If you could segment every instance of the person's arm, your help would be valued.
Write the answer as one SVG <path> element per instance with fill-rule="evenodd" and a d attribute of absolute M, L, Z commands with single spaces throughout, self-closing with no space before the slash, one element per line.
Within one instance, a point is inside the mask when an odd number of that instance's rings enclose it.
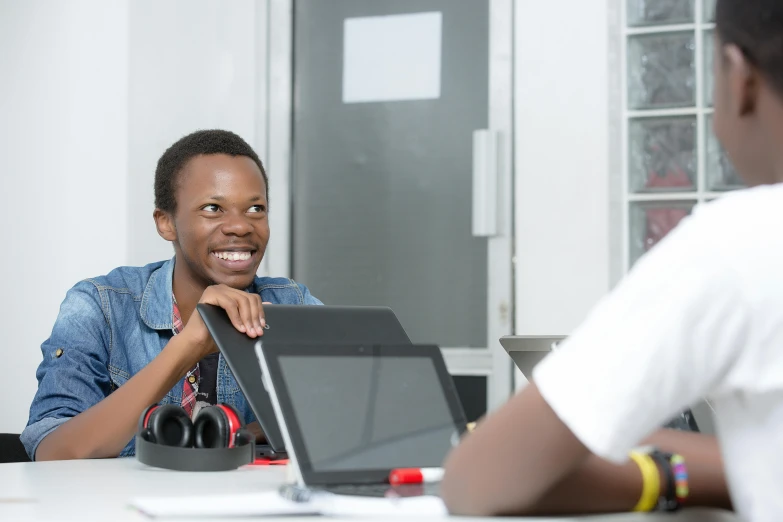
<path fill-rule="evenodd" d="M 555 485 L 583 465 L 590 452 L 566 427 L 538 393 L 534 385 L 528 385 L 521 393 L 515 396 L 497 412 L 490 415 L 462 440 L 446 459 L 444 477 L 440 487 L 441 496 L 451 514 L 474 516 L 491 516 L 529 513 L 539 501 L 551 492 Z"/>
<path fill-rule="evenodd" d="M 135 434 L 139 417 L 145 408 L 161 400 L 199 359 L 195 355 L 201 351 L 193 348 L 195 343 L 182 333 L 171 340 L 156 358 L 123 385 L 101 401 L 62 424 L 43 439 L 36 450 L 35 457 L 36 461 L 116 457 Z"/>
<path fill-rule="evenodd" d="M 591 454 L 580 467 L 557 484 L 530 507 L 525 514 L 538 515 L 623 512 L 631 510 L 642 494 L 642 483 L 640 470 L 633 461 L 618 465 Z M 662 429 L 643 441 L 643 445 L 654 446 L 662 451 L 681 454 L 687 463 L 689 474 L 689 506 L 721 508 L 731 510 L 732 506 L 718 443 L 714 437 L 690 432 Z"/>
<path fill-rule="evenodd" d="M 574 512 L 628 510 L 639 500 L 640 472 L 628 463 L 628 453 L 677 412 L 721 387 L 744 352 L 752 315 L 735 273 L 724 264 L 725 253 L 708 243 L 715 237 L 691 225 L 674 231 L 634 268 L 631 274 L 605 299 L 559 349 L 547 356 L 534 370 L 533 382 L 479 426 L 448 457 L 441 492 L 452 514 L 516 514 L 564 509 Z M 696 452 L 694 447 L 666 433 L 678 452 L 686 453 L 696 500 L 727 505 L 718 451 Z M 624 478 L 607 476 L 614 471 L 624 474 Z M 612 463 L 612 469 L 592 455 Z M 596 482 L 607 480 L 606 487 Z"/>
<path fill-rule="evenodd" d="M 441 494 L 451 513 L 474 516 L 584 514 L 630 511 L 639 500 L 642 489 L 641 473 L 633 461 L 616 464 L 592 455 L 557 416 L 532 383 L 496 415 L 492 415 L 464 440 L 446 462 L 446 473 L 441 488 Z M 714 437 L 672 430 L 660 430 L 640 443 L 683 455 L 688 466 L 690 493 L 688 505 L 732 509 L 719 448 Z M 516 421 L 524 418 L 525 428 Z"/>
<path fill-rule="evenodd" d="M 133 437 L 142 411 L 151 404 L 158 402 L 199 360 L 216 349 L 210 335 L 199 314 L 194 313 L 181 333 L 173 338 L 154 360 L 112 393 L 95 404 L 64 422 L 43 438 L 35 453 L 35 460 L 54 460 L 116 457 Z M 221 306 L 226 310 L 235 327 L 240 328 L 253 337 L 262 335 L 263 309 L 259 297 L 221 285 L 208 287 L 199 302 Z"/>

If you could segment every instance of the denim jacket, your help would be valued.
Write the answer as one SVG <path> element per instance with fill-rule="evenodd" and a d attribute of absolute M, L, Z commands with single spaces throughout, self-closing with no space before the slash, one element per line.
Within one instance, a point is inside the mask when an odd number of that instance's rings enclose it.
<path fill-rule="evenodd" d="M 61 424 L 99 402 L 132 377 L 156 357 L 173 336 L 172 299 L 172 282 L 174 259 L 140 267 L 120 267 L 103 276 L 82 281 L 69 290 L 62 304 L 50 337 L 41 346 L 43 360 L 37 370 L 38 389 L 31 405 L 28 423 L 20 438 L 32 460 L 40 441 Z M 310 294 L 306 287 L 289 279 L 257 277 L 249 291 L 258 293 L 265 303 L 317 305 L 323 304 Z M 217 401 L 235 406 L 247 423 L 254 421 L 255 417 L 224 359 L 219 356 L 217 381 Z M 181 404 L 184 377 L 162 400 L 161 404 Z M 135 455 L 135 442 L 132 438 L 119 456 Z"/>

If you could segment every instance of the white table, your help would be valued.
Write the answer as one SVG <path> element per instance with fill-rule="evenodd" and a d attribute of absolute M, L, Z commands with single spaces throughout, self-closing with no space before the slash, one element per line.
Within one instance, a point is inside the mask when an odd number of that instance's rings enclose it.
<path fill-rule="evenodd" d="M 285 468 L 250 466 L 234 471 L 217 473 L 181 473 L 145 467 L 132 458 L 122 459 L 6 464 L 0 464 L 0 521 L 26 522 L 31 521 L 98 521 L 105 522 L 150 521 L 146 517 L 127 507 L 129 499 L 139 496 L 185 496 L 199 494 L 249 493 L 274 489 L 282 483 L 285 477 Z M 733 514 L 718 511 L 686 510 L 675 516 L 629 514 L 594 517 L 544 519 L 550 522 L 584 520 L 595 522 L 672 522 L 738 522 Z M 313 517 L 296 518 L 286 517 L 285 522 L 303 520 L 314 521 Z M 235 518 L 225 518 L 232 521 L 242 520 Z M 467 522 L 472 519 L 458 519 Z"/>

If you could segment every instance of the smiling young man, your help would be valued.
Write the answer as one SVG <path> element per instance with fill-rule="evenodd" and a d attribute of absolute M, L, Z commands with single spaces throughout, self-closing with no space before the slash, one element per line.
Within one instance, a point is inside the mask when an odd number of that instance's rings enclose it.
<path fill-rule="evenodd" d="M 533 372 L 533 382 L 478 427 L 449 457 L 441 490 L 451 512 L 476 514 L 523 513 L 534 511 L 647 510 L 657 505 L 656 491 L 663 491 L 659 474 L 671 477 L 664 457 L 652 463 L 646 453 L 630 452 L 665 419 L 705 395 L 714 404 L 720 455 L 707 451 L 706 439 L 682 433 L 679 441 L 645 441 L 682 449 L 691 489 L 684 505 L 710 504 L 702 495 L 721 481 L 710 483 L 724 466 L 732 504 L 743 521 L 776 522 L 783 519 L 783 230 L 783 3 L 779 0 L 720 0 L 716 1 L 714 131 L 749 188 L 730 194 L 697 210 L 643 258 L 609 296 L 601 302 L 561 348 L 543 360 Z M 668 460 L 680 484 L 686 478 L 681 460 Z M 636 477 L 618 486 L 616 476 Z"/>
<path fill-rule="evenodd" d="M 120 267 L 103 276 L 80 281 L 67 294 L 50 336 L 42 345 L 43 359 L 36 373 L 39 384 L 21 440 L 33 460 L 49 460 L 127 456 L 135 454 L 134 437 L 140 413 L 152 403 L 179 404 L 193 417 L 205 404 L 226 403 L 234 406 L 260 437 L 257 422 L 225 361 L 220 356 L 195 306 L 200 302 L 224 307 L 236 328 L 253 338 L 263 334 L 263 303 L 321 305 L 304 286 L 288 279 L 255 276 L 269 240 L 268 203 L 268 180 L 262 164 L 252 148 L 236 134 L 219 130 L 198 131 L 177 141 L 159 159 L 155 177 L 155 223 L 160 236 L 174 245 L 175 258 L 141 267 Z"/>

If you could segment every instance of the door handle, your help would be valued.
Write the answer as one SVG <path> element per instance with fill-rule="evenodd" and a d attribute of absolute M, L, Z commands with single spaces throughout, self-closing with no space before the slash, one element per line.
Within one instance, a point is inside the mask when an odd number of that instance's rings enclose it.
<path fill-rule="evenodd" d="M 481 129 L 473 131 L 473 162 L 472 197 L 472 235 L 478 237 L 491 237 L 497 235 L 499 218 L 498 210 L 499 164 L 499 132 L 487 129 Z"/>

